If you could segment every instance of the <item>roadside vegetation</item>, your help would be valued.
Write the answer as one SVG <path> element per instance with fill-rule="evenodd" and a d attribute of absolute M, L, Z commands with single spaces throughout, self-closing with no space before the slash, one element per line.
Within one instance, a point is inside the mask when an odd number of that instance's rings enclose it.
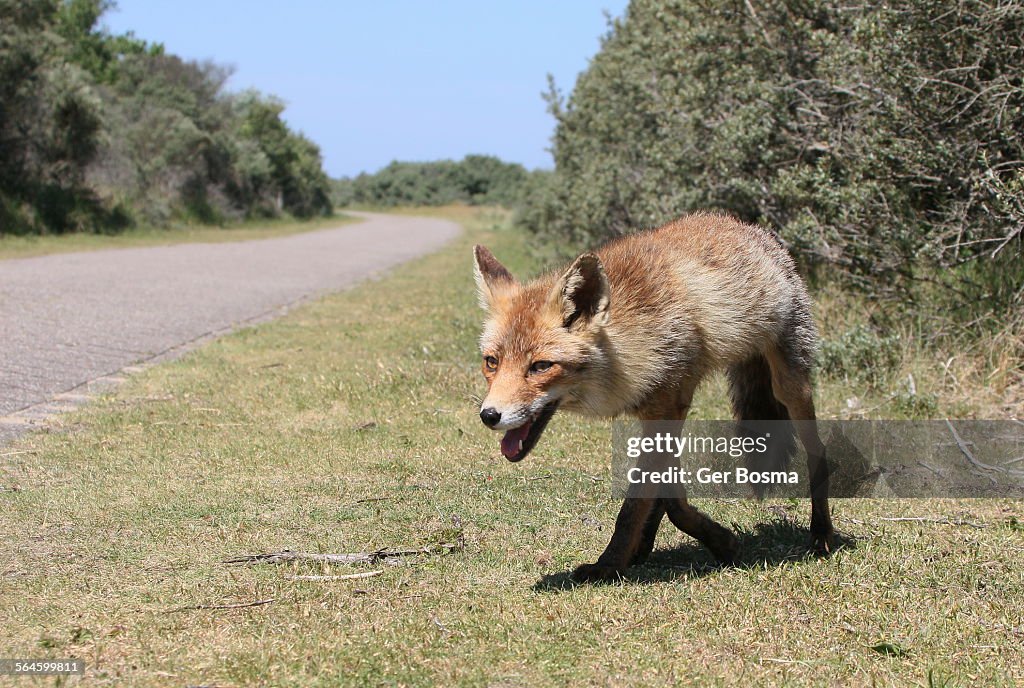
<path fill-rule="evenodd" d="M 494 156 L 468 155 L 462 161 L 403 162 L 395 161 L 373 174 L 364 173 L 352 178 L 337 179 L 332 182 L 333 202 L 339 206 L 361 206 L 382 207 L 417 206 L 426 207 L 460 203 L 479 205 L 513 207 L 520 203 L 527 190 L 536 184 L 536 178 L 546 176 L 545 172 L 528 172 L 522 165 L 504 162 Z"/>
<path fill-rule="evenodd" d="M 981 361 L 1006 409 L 1019 409 L 1024 393 L 1024 95 L 1020 70 L 1024 60 L 1024 4 L 975 2 L 837 2 L 633 0 L 624 16 L 611 22 L 600 51 L 566 97 L 552 83 L 548 103 L 558 123 L 552 144 L 556 168 L 545 183 L 533 186 L 517 217 L 550 254 L 567 254 L 629 231 L 658 224 L 693 209 L 716 208 L 778 230 L 819 292 L 828 293 L 864 314 L 849 330 L 826 330 L 828 364 L 877 350 L 876 364 L 889 369 L 887 350 L 926 347 Z"/>
<path fill-rule="evenodd" d="M 122 388 L 0 451 L 0 530 L 8 534 L 0 588 L 0 645 L 8 656 L 76 656 L 87 661 L 90 685 L 294 685 L 533 685 L 680 684 L 1013 685 L 1024 681 L 1024 529 L 1020 502 L 1009 500 L 836 500 L 835 518 L 848 546 L 829 559 L 807 558 L 806 506 L 798 500 L 701 500 L 701 507 L 739 531 L 745 549 L 739 567 L 718 569 L 705 551 L 670 527 L 662 528 L 655 556 L 619 585 L 573 587 L 566 573 L 602 551 L 618 505 L 609 495 L 609 424 L 557 415 L 534 454 L 515 466 L 500 457 L 496 436 L 481 426 L 474 397 L 483 391 L 476 344 L 481 319 L 471 272 L 470 246 L 484 242 L 518 275 L 533 275 L 542 267 L 528 249 L 533 240 L 508 225 L 506 212 L 460 207 L 414 211 L 459 218 L 468 231 L 445 250 L 397 269 L 381 280 L 300 307 L 278 321 L 239 331 L 175 361 L 135 374 Z M 873 417 L 916 415 L 913 404 L 894 403 L 888 396 L 906 373 L 933 370 L 937 361 L 899 339 L 884 344 L 892 362 L 877 378 L 846 354 L 822 370 L 818 383 L 822 415 L 847 417 L 853 395 Z M 273 552 L 362 553 L 409 548 L 424 552 L 361 564 L 225 564 L 232 556 Z M 850 330 L 869 314 L 864 307 L 823 294 L 818 314 L 826 333 Z M 934 388 L 938 412 L 987 413 L 984 395 L 965 395 L 951 384 Z M 695 415 L 724 418 L 729 410 L 716 382 L 699 392 Z M 852 339 L 826 345 L 868 352 L 879 344 Z"/>
<path fill-rule="evenodd" d="M 328 179 L 322 168 L 319 148 L 306 137 L 289 129 L 281 116 L 285 106 L 280 100 L 254 92 L 232 93 L 225 88 L 231 70 L 212 63 L 187 61 L 133 34 L 113 35 L 101 28 L 101 16 L 112 4 L 107 0 L 0 0 L 0 191 L 0 235 L 87 233 L 112 234 L 133 227 L 164 227 L 175 224 L 222 224 L 287 215 L 298 219 L 330 214 Z"/>

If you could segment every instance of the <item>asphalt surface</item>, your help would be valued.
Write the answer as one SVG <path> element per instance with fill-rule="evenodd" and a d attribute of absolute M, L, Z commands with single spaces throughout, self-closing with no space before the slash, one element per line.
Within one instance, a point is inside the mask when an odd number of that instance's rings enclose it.
<path fill-rule="evenodd" d="M 122 370 L 182 353 L 195 343 L 248 323 L 273 317 L 286 307 L 315 295 L 343 289 L 409 259 L 436 250 L 459 233 L 458 225 L 443 220 L 352 212 L 366 221 L 284 237 L 230 243 L 196 244 L 106 250 L 0 261 L 0 445 L 49 415 L 81 402 L 106 382 L 116 382 Z"/>

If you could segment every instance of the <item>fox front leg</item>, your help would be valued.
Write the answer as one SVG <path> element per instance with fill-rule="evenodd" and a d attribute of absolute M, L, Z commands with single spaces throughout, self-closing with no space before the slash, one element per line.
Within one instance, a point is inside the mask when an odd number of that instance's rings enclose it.
<path fill-rule="evenodd" d="M 647 541 L 653 546 L 653 538 L 649 529 L 649 523 L 656 518 L 653 528 L 656 533 L 657 526 L 665 512 L 665 508 L 659 499 L 653 497 L 645 498 L 625 498 L 616 521 L 615 530 L 607 547 L 596 563 L 580 565 L 571 575 L 576 582 L 614 581 L 622 578 L 627 568 L 640 556 L 645 557 L 650 551 Z"/>
<path fill-rule="evenodd" d="M 663 499 L 658 499 L 646 521 L 640 543 L 632 561 L 632 565 L 638 565 L 644 563 L 648 558 L 654 549 L 657 533 L 663 519 L 667 512 L 668 503 Z"/>

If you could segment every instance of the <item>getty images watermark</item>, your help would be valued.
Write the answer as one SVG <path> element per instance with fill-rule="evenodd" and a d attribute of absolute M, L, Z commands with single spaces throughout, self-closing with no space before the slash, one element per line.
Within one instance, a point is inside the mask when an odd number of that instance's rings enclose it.
<path fill-rule="evenodd" d="M 672 496 L 681 488 L 694 497 L 745 497 L 753 494 L 777 497 L 806 497 L 808 493 L 807 455 L 799 436 L 815 431 L 824 445 L 832 497 L 906 498 L 925 497 L 973 498 L 980 497 L 1024 498 L 1024 423 L 1014 420 L 947 420 L 916 421 L 878 420 L 828 420 L 815 423 L 780 421 L 686 421 L 641 422 L 620 420 L 613 424 L 612 486 L 615 496 Z"/>
<path fill-rule="evenodd" d="M 626 455 L 629 460 L 638 461 L 646 456 L 668 457 L 677 460 L 694 455 L 716 454 L 734 459 L 746 458 L 756 468 L 740 465 L 724 469 L 701 464 L 689 469 L 669 464 L 633 465 L 626 467 L 626 480 L 629 484 L 700 485 L 774 485 L 778 484 L 795 485 L 800 481 L 799 472 L 791 470 L 771 470 L 763 467 L 771 450 L 771 432 L 756 436 L 695 435 L 691 431 L 678 436 L 671 432 L 656 432 L 651 434 L 626 437 Z"/>

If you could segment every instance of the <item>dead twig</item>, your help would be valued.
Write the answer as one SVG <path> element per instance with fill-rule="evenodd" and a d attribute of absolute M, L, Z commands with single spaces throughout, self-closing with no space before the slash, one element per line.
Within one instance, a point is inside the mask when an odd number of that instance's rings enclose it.
<path fill-rule="evenodd" d="M 251 602 L 220 605 L 204 605 L 206 604 L 184 606 L 167 610 L 162 612 L 167 614 L 194 610 L 226 610 L 246 608 L 266 605 L 275 602 L 275 598 L 267 598 L 269 599 L 258 600 Z"/>
<path fill-rule="evenodd" d="M 984 463 L 975 458 L 968 448 L 967 444 L 958 433 L 951 422 L 947 418 L 946 423 L 958 447 L 971 464 L 978 468 L 986 470 L 1017 475 L 1024 475 L 1024 471 L 1009 469 Z"/>
<path fill-rule="evenodd" d="M 957 526 L 966 526 L 978 529 L 983 529 L 988 527 L 988 526 L 959 519 L 957 520 L 929 517 L 880 517 L 880 520 L 894 522 L 925 522 Z"/>
<path fill-rule="evenodd" d="M 383 569 L 373 571 L 341 575 L 292 575 L 286 576 L 286 579 L 300 581 L 330 581 L 341 580 L 362 579 L 374 577 L 382 574 L 385 571 Z"/>
<path fill-rule="evenodd" d="M 382 549 L 371 552 L 349 553 L 307 553 L 288 550 L 272 553 L 242 555 L 225 560 L 225 564 L 278 564 L 299 561 L 317 562 L 332 564 L 372 564 L 380 562 L 388 562 L 399 558 L 418 555 L 445 553 L 461 549 L 461 545 L 453 543 L 445 543 L 413 549 Z"/>

